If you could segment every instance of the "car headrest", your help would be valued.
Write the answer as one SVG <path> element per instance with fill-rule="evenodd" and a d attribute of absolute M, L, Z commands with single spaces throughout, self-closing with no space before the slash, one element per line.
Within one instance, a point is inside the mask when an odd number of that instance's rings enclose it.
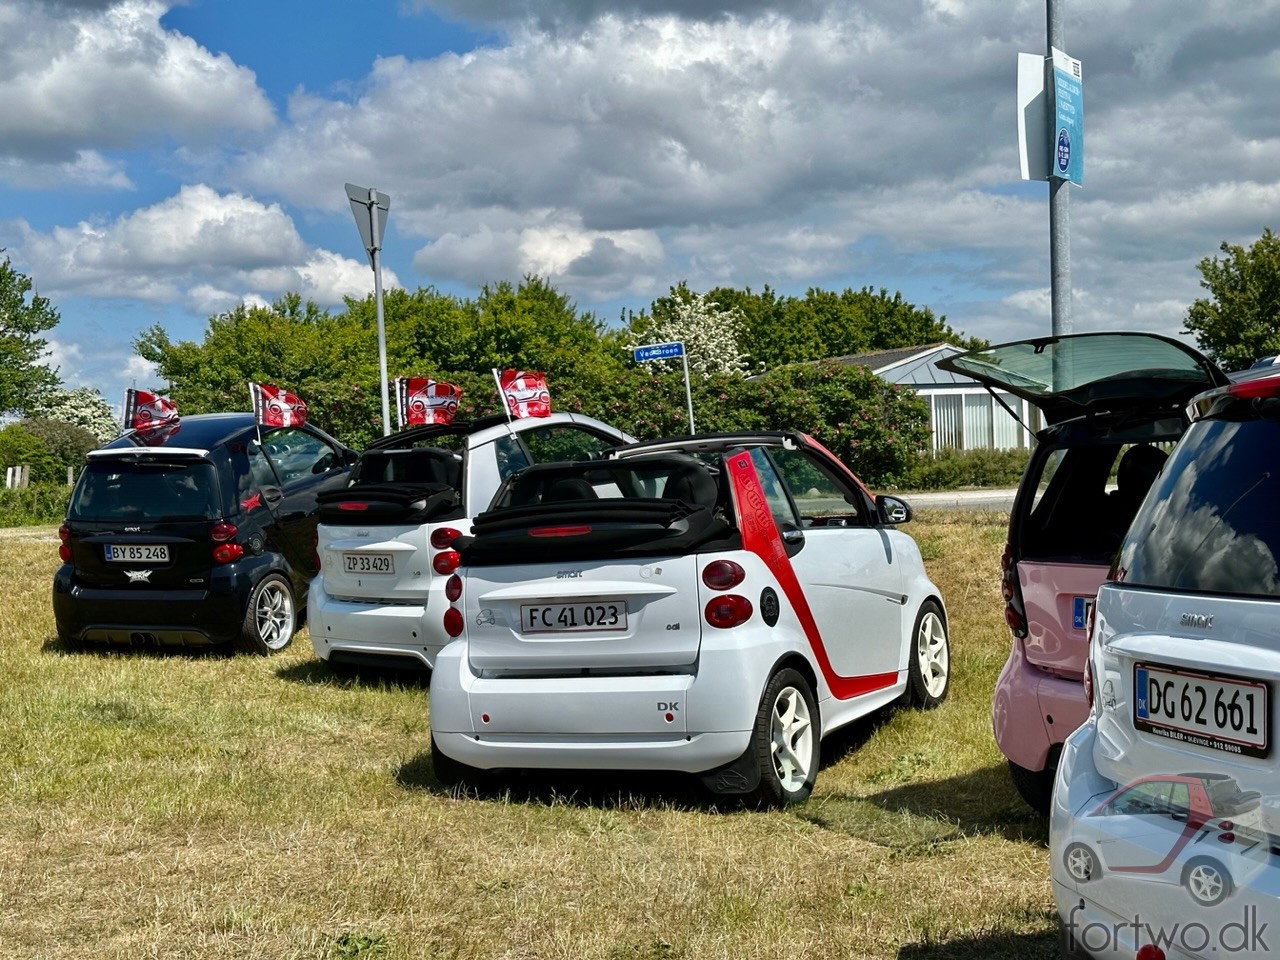
<path fill-rule="evenodd" d="M 547 490 L 542 499 L 543 503 L 572 501 L 579 500 L 593 500 L 598 499 L 597 493 L 589 482 L 581 478 L 563 478 L 554 482 Z"/>
<path fill-rule="evenodd" d="M 692 464 L 677 469 L 670 475 L 662 493 L 662 499 L 679 500 L 696 507 L 714 508 L 718 498 L 718 485 L 706 467 Z"/>

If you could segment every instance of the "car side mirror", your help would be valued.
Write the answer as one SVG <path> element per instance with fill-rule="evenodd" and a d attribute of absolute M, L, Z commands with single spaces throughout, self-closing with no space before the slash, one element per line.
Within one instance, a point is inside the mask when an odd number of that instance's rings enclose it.
<path fill-rule="evenodd" d="M 904 500 L 891 496 L 881 495 L 876 497 L 876 506 L 882 523 L 893 525 L 909 522 L 912 518 L 913 513 L 908 503 Z"/>

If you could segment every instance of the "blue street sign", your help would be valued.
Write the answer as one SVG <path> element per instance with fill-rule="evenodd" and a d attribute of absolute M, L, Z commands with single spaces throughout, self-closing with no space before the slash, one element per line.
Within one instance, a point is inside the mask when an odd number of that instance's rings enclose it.
<path fill-rule="evenodd" d="M 684 342 L 671 342 L 640 346 L 633 349 L 635 362 L 645 362 L 680 357 L 684 356 Z"/>
<path fill-rule="evenodd" d="M 1054 121 L 1052 132 L 1052 176 L 1080 185 L 1083 185 L 1084 161 L 1082 80 L 1081 63 L 1059 50 L 1054 49 L 1052 58 Z"/>

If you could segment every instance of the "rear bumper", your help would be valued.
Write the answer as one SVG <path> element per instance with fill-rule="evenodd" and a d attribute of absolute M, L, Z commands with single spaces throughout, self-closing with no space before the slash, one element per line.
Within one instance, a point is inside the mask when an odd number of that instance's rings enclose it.
<path fill-rule="evenodd" d="M 1026 660 L 1021 642 L 1016 640 L 997 682 L 992 707 L 993 732 L 999 748 L 1006 758 L 1025 769 L 1036 771 L 1045 770 L 1051 750 L 1065 741 L 1088 717 L 1088 709 L 1082 683 L 1054 676 L 1041 671 Z"/>
<path fill-rule="evenodd" d="M 366 602 L 334 598 L 325 591 L 323 575 L 311 581 L 308 596 L 308 623 L 312 647 L 321 660 L 368 664 L 384 663 L 389 666 L 419 665 L 431 669 L 440 650 L 449 641 L 442 624 L 428 624 L 425 604 L 387 604 L 373 600 Z"/>
<path fill-rule="evenodd" d="M 661 770 L 701 773 L 732 762 L 742 755 L 749 743 L 768 667 L 760 668 L 747 653 L 724 650 L 705 651 L 694 672 L 681 674 L 503 678 L 480 678 L 469 668 L 466 643 L 457 641 L 441 650 L 431 680 L 430 719 L 433 738 L 447 756 L 479 769 L 514 768 Z"/>
<path fill-rule="evenodd" d="M 120 589 L 89 588 L 77 584 L 71 567 L 64 565 L 55 573 L 52 590 L 53 611 L 59 635 L 75 640 L 119 644 L 157 643 L 170 646 L 204 646 L 231 643 L 241 634 L 246 602 L 253 583 L 247 575 L 213 576 L 208 590 Z"/>

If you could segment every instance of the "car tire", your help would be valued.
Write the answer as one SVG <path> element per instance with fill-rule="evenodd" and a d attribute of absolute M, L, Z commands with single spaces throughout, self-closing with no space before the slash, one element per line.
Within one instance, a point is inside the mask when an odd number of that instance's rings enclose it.
<path fill-rule="evenodd" d="M 478 789 L 483 785 L 486 772 L 449 757 L 439 747 L 433 734 L 430 740 L 432 770 L 438 783 L 447 789 L 463 788 L 470 789 Z"/>
<path fill-rule="evenodd" d="M 1009 761 L 1008 766 L 1011 779 L 1019 794 L 1026 804 L 1042 816 L 1049 816 L 1056 773 L 1056 767 L 1048 767 L 1039 771 L 1031 770 Z"/>
<path fill-rule="evenodd" d="M 269 574 L 256 585 L 250 594 L 238 646 L 242 651 L 264 655 L 269 655 L 279 652 L 289 645 L 298 626 L 297 609 L 293 595 L 287 580 L 278 574 Z"/>
<path fill-rule="evenodd" d="M 907 694 L 908 703 L 921 709 L 931 709 L 943 701 L 949 689 L 950 669 L 949 640 L 944 616 L 938 604 L 930 600 L 922 604 L 916 619 L 910 642 Z"/>
<path fill-rule="evenodd" d="M 1182 874 L 1182 883 L 1193 900 L 1203 906 L 1214 906 L 1225 900 L 1232 892 L 1233 886 L 1230 874 L 1218 861 L 1208 857 L 1197 857 L 1187 863 Z"/>
<path fill-rule="evenodd" d="M 1063 863 L 1069 876 L 1078 883 L 1082 884 L 1087 883 L 1097 878 L 1100 873 L 1100 866 L 1097 856 L 1088 845 L 1078 842 L 1073 842 L 1066 847 L 1063 854 Z"/>
<path fill-rule="evenodd" d="M 773 674 L 765 688 L 755 721 L 752 743 L 760 770 L 760 783 L 749 797 L 759 806 L 782 807 L 803 802 L 811 794 L 820 762 L 820 731 L 817 704 L 810 683 L 796 669 L 784 668 Z"/>

